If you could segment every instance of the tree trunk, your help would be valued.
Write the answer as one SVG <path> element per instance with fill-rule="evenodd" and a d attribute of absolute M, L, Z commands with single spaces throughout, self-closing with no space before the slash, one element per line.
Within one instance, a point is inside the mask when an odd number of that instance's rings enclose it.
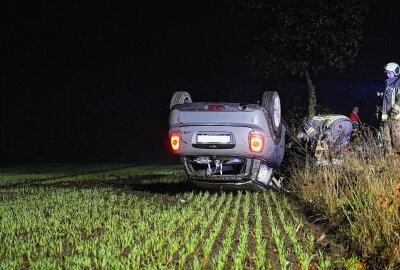
<path fill-rule="evenodd" d="M 308 72 L 308 70 L 306 67 L 305 72 L 308 89 L 308 94 L 309 99 L 308 110 L 309 117 L 311 117 L 315 116 L 316 112 L 316 102 L 315 87 L 313 84 Z"/>

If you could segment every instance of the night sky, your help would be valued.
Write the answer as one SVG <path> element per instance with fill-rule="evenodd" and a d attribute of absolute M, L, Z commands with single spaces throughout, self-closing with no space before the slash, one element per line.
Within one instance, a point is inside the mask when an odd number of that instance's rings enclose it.
<path fill-rule="evenodd" d="M 284 113 L 293 96 L 303 96 L 307 93 L 305 79 L 288 75 L 268 80 L 254 77 L 245 62 L 245 56 L 249 49 L 249 37 L 256 24 L 255 13 L 247 10 L 232 10 L 221 1 L 32 1 L 28 4 L 21 1 L 11 1 L 2 10 L 3 61 L 1 76 L 1 162 L 102 161 L 162 161 L 174 159 L 168 150 L 168 119 L 170 99 L 174 91 L 188 91 L 194 101 L 223 101 L 234 97 L 253 101 L 260 98 L 264 90 L 277 90 L 281 95 Z M 334 70 L 325 70 L 312 78 L 317 88 L 317 103 L 339 113 L 349 115 L 353 106 L 360 106 L 360 119 L 371 125 L 378 125 L 373 117 L 378 100 L 375 93 L 383 90 L 385 76 L 382 68 L 388 61 L 400 62 L 400 22 L 398 8 L 388 1 L 376 1 L 369 15 L 365 34 L 364 45 L 354 63 L 341 72 Z"/>

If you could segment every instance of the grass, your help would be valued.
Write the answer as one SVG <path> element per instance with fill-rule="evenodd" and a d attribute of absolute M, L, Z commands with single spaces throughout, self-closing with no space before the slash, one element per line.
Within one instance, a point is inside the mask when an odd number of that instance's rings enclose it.
<path fill-rule="evenodd" d="M 0 269 L 191 269 L 303 269 L 309 265 L 315 269 L 328 269 L 321 267 L 342 258 L 321 247 L 314 248 L 314 236 L 308 238 L 305 232 L 312 234 L 312 227 L 306 230 L 307 224 L 291 205 L 290 200 L 283 195 L 272 192 L 260 193 L 241 192 L 235 193 L 220 193 L 198 190 L 187 184 L 183 169 L 175 167 L 134 167 L 127 165 L 110 165 L 83 165 L 69 166 L 53 165 L 25 167 L 19 172 L 17 167 L 1 169 L 0 204 Z"/>
<path fill-rule="evenodd" d="M 345 245 L 359 257 L 364 259 L 367 264 L 380 266 L 386 269 L 394 269 L 400 265 L 400 160 L 385 156 L 373 134 L 370 130 L 364 130 L 360 137 L 356 138 L 345 154 L 345 163 L 341 166 L 315 166 L 309 161 L 313 158 L 303 150 L 302 158 L 294 157 L 291 163 L 291 189 L 294 193 L 308 208 L 312 209 L 315 220 L 320 222 L 335 234 L 338 240 Z"/>

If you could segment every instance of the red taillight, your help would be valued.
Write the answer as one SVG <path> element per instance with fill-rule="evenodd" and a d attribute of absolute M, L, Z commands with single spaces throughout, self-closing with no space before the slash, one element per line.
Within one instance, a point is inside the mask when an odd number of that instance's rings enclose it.
<path fill-rule="evenodd" d="M 252 153 L 259 154 L 263 152 L 265 142 L 264 135 L 257 133 L 250 133 L 249 136 L 249 142 L 250 146 L 249 146 Z"/>
<path fill-rule="evenodd" d="M 207 105 L 206 108 L 207 110 L 214 111 L 220 111 L 224 110 L 224 106 L 220 105 Z"/>
<path fill-rule="evenodd" d="M 170 134 L 170 140 L 171 146 L 173 151 L 178 151 L 180 149 L 181 145 L 181 133 L 179 132 L 174 132 Z"/>

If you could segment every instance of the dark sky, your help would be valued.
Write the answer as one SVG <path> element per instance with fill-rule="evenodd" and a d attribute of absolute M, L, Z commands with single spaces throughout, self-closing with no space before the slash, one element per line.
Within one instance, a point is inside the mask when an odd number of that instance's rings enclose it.
<path fill-rule="evenodd" d="M 22 161 L 114 161 L 167 160 L 171 158 L 167 148 L 167 136 L 169 105 L 172 92 L 185 90 L 191 94 L 194 101 L 223 100 L 232 93 L 256 99 L 267 89 L 286 88 L 281 97 L 283 103 L 288 104 L 292 94 L 302 95 L 306 92 L 304 79 L 288 76 L 275 80 L 254 79 L 244 60 L 248 47 L 248 37 L 255 24 L 254 13 L 247 11 L 232 11 L 221 1 L 33 1 L 29 4 L 21 1 L 11 1 L 2 11 L 3 60 L 1 86 L 2 128 L 1 157 L 3 162 Z M 353 106 L 360 105 L 360 117 L 374 125 L 373 115 L 375 108 L 375 92 L 383 87 L 384 76 L 382 69 L 384 64 L 391 61 L 400 61 L 399 22 L 398 10 L 390 2 L 376 1 L 369 17 L 364 45 L 355 63 L 342 72 L 327 70 L 314 79 L 318 93 L 318 101 L 338 113 L 348 114 Z M 287 96 L 287 89 L 294 92 Z"/>

